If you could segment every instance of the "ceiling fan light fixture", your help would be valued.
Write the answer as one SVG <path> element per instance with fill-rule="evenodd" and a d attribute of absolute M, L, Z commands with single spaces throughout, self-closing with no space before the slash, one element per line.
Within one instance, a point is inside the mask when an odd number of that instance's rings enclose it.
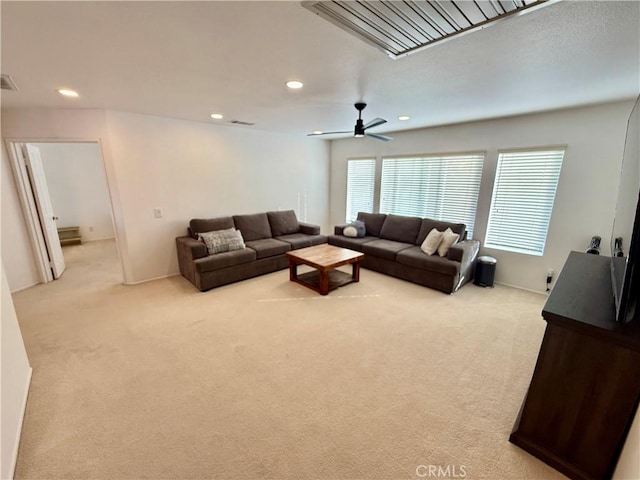
<path fill-rule="evenodd" d="M 291 80 L 291 81 L 286 82 L 286 86 L 291 89 L 300 89 L 304 86 L 303 82 L 295 80 Z"/>
<path fill-rule="evenodd" d="M 398 120 L 402 121 L 406 121 L 410 120 L 411 117 L 407 115 L 400 115 L 399 117 L 398 115 Z"/>
<path fill-rule="evenodd" d="M 362 118 L 362 111 L 367 105 L 363 102 L 354 103 L 354 106 L 358 112 L 358 118 L 354 127 L 353 130 L 343 131 L 333 131 L 325 132 L 320 130 L 316 130 L 311 133 L 307 134 L 307 136 L 341 134 L 353 133 L 353 137 L 358 138 L 362 138 L 366 136 L 377 139 L 385 142 L 393 139 L 386 136 L 368 132 L 368 129 L 376 127 L 387 122 L 385 119 L 379 118 L 375 118 L 365 124 Z"/>

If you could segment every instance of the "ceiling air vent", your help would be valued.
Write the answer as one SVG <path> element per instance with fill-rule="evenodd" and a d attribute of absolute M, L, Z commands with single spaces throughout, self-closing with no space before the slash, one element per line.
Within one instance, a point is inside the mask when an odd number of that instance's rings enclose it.
<path fill-rule="evenodd" d="M 0 86 L 2 90 L 20 91 L 11 77 L 10 75 L 4 74 L 0 74 Z"/>
<path fill-rule="evenodd" d="M 249 126 L 253 126 L 256 124 L 254 123 L 237 120 L 230 120 L 229 123 L 237 125 Z"/>
<path fill-rule="evenodd" d="M 396 1 L 303 1 L 302 6 L 353 35 L 382 50 L 394 59 L 416 52 L 456 36 L 484 28 L 497 20 L 518 14 L 531 11 L 540 6 L 554 3 L 558 0 L 452 0 L 414 1 L 410 0 Z"/>

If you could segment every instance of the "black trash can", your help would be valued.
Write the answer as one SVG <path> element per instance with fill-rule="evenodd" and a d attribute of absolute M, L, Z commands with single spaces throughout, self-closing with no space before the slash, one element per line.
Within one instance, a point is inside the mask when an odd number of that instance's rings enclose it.
<path fill-rule="evenodd" d="M 497 261 L 496 259 L 490 256 L 481 256 L 477 258 L 474 279 L 474 284 L 483 287 L 494 287 L 494 282 L 495 272 Z"/>

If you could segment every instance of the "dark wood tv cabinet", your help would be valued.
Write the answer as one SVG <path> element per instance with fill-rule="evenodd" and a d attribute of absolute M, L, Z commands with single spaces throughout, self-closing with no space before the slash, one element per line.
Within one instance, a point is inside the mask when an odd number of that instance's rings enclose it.
<path fill-rule="evenodd" d="M 640 325 L 631 324 L 623 325 L 615 322 L 615 308 L 611 284 L 610 257 L 571 252 L 542 312 L 547 325 L 531 382 L 510 438 L 512 442 L 572 479 L 602 479 L 611 478 L 636 410 L 640 396 Z"/>

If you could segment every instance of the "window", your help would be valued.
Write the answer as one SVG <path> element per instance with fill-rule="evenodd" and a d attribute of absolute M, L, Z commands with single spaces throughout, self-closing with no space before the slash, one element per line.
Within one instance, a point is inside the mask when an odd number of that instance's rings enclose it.
<path fill-rule="evenodd" d="M 358 212 L 363 212 L 372 213 L 374 206 L 375 159 L 354 159 L 348 161 L 347 184 L 346 219 L 347 223 L 356 220 Z"/>
<path fill-rule="evenodd" d="M 484 157 L 482 153 L 439 156 L 418 156 L 407 158 L 383 158 L 380 212 L 401 215 L 424 217 L 456 223 L 463 223 L 467 226 L 468 237 L 472 239 Z"/>
<path fill-rule="evenodd" d="M 500 152 L 499 156 L 485 242 L 485 247 L 541 256 L 544 250 L 565 149 L 549 149 L 544 150 Z"/>

